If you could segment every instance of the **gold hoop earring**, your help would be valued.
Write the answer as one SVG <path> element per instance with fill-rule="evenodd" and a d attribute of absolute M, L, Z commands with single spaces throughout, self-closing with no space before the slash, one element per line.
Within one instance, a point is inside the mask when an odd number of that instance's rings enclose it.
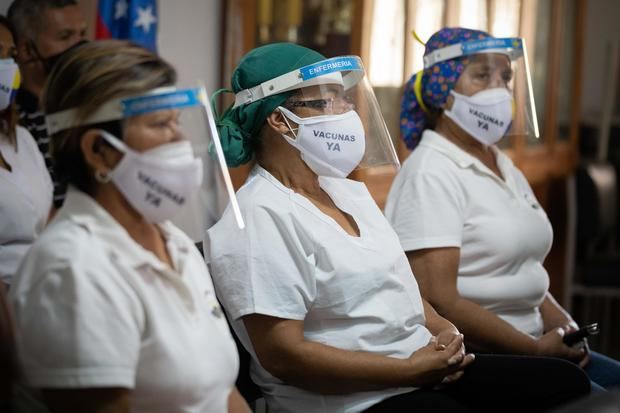
<path fill-rule="evenodd" d="M 99 171 L 95 171 L 95 178 L 97 182 L 102 183 L 107 183 L 109 182 L 111 178 L 108 173 Z"/>

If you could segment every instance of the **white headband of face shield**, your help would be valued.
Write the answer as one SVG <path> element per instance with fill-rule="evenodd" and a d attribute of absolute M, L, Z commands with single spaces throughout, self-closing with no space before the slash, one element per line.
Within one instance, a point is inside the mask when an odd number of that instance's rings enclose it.
<path fill-rule="evenodd" d="M 93 113 L 87 119 L 80 119 L 78 115 L 78 108 L 73 108 L 54 113 L 46 116 L 47 129 L 49 135 L 71 128 L 123 119 L 128 116 L 126 112 L 124 103 L 129 100 L 139 99 L 143 97 L 154 98 L 159 95 L 165 96 L 173 94 L 179 90 L 174 87 L 160 87 L 152 90 L 138 96 L 124 97 L 111 100 L 103 104 Z"/>
<path fill-rule="evenodd" d="M 311 86 L 325 84 L 335 84 L 343 86 L 346 91 L 358 83 L 364 75 L 363 66 L 359 57 L 355 56 L 343 56 L 327 59 L 292 71 L 262 83 L 254 87 L 240 91 L 235 96 L 235 103 L 233 107 L 241 106 L 280 93 Z"/>
<path fill-rule="evenodd" d="M 435 50 L 424 56 L 424 68 L 426 69 L 438 63 L 448 60 L 463 56 L 483 53 L 487 54 L 492 53 L 504 54 L 512 61 L 524 55 L 525 47 L 525 43 L 523 39 L 519 38 L 488 38 L 480 40 L 473 40 L 461 43 L 454 44 Z"/>

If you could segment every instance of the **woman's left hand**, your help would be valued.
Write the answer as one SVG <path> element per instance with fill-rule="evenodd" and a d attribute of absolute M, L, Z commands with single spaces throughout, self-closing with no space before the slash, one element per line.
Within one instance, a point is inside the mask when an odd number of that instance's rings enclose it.
<path fill-rule="evenodd" d="M 578 362 L 578 366 L 583 369 L 589 363 L 590 359 L 590 351 L 588 343 L 587 338 L 585 338 L 579 343 L 583 343 L 583 349 L 585 350 L 583 358 Z M 578 330 L 580 328 L 575 321 L 571 319 L 568 324 L 564 325 L 563 328 L 566 334 L 568 334 Z"/>
<path fill-rule="evenodd" d="M 452 341 L 458 338 L 460 334 L 457 330 L 453 329 L 447 329 L 442 331 L 437 335 L 436 346 L 437 350 L 442 350 L 446 348 Z M 442 383 L 448 383 L 453 382 L 461 378 L 465 371 L 461 370 L 453 374 L 446 376 L 442 381 Z M 459 353 L 465 356 L 466 352 L 464 342 L 461 346 Z"/>

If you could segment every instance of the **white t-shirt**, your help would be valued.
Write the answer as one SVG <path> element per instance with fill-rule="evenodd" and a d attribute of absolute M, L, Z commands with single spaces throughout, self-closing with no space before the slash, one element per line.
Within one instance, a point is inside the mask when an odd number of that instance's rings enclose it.
<path fill-rule="evenodd" d="M 387 398 L 413 389 L 402 388 L 342 395 L 323 395 L 287 385 L 264 370 L 258 362 L 241 317 L 253 313 L 294 320 L 304 320 L 304 335 L 307 340 L 351 351 L 364 351 L 402 359 L 427 344 L 431 336 L 425 325 L 423 306 L 417 285 L 396 235 L 362 183 L 343 179 L 319 177 L 320 184 L 339 208 L 353 216 L 360 230 L 361 237 L 351 236 L 307 199 L 286 187 L 262 168 L 257 166 L 237 195 L 247 226 L 245 230 L 237 230 L 231 209 L 227 209 L 222 219 L 208 231 L 205 254 L 209 263 L 218 295 L 242 343 L 252 356 L 252 378 L 262 389 L 271 412 L 359 412 Z"/>
<path fill-rule="evenodd" d="M 34 139 L 27 130 L 20 126 L 16 127 L 16 147 L 11 144 L 6 137 L 0 135 L 0 154 L 11 167 L 11 171 L 0 167 L 0 281 L 9 284 L 27 250 L 43 229 L 47 220 L 52 203 L 53 191 L 53 185 L 41 154 Z"/>
<path fill-rule="evenodd" d="M 405 251 L 443 247 L 460 247 L 460 257 L 457 284 L 460 295 L 493 312 L 519 330 L 536 337 L 543 333 L 543 325 L 539 309 L 549 286 L 549 277 L 542 264 L 552 244 L 552 229 L 546 214 L 537 201 L 526 179 L 506 155 L 494 147 L 498 166 L 505 180 L 502 180 L 478 160 L 432 130 L 426 130 L 419 145 L 404 163 L 391 188 L 384 212 L 398 234 Z"/>
<path fill-rule="evenodd" d="M 70 188 L 63 206 L 57 216 L 31 248 L 17 274 L 10 292 L 17 327 L 20 362 L 28 383 L 34 387 L 75 389 L 93 387 L 118 387 L 131 389 L 131 412 L 156 413 L 182 412 L 186 413 L 227 412 L 227 399 L 234 385 L 238 369 L 238 355 L 229 329 L 215 296 L 211 279 L 201 256 L 187 236 L 169 222 L 160 225 L 175 269 L 169 267 L 134 241 L 122 226 L 89 196 Z"/>

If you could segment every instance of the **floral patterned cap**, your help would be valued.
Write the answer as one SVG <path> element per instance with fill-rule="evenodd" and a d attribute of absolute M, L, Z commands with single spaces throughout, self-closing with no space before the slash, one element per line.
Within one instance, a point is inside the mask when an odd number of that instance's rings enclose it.
<path fill-rule="evenodd" d="M 466 56 L 440 62 L 413 75 L 405 86 L 401 106 L 400 124 L 401 136 L 408 148 L 412 150 L 419 144 L 423 131 L 427 128 L 430 112 L 435 112 L 441 109 L 459 77 L 469 61 Z M 444 28 L 432 35 L 425 45 L 425 56 L 434 51 L 450 45 L 473 40 L 480 40 L 493 37 L 486 32 L 456 27 L 458 28 Z"/>

